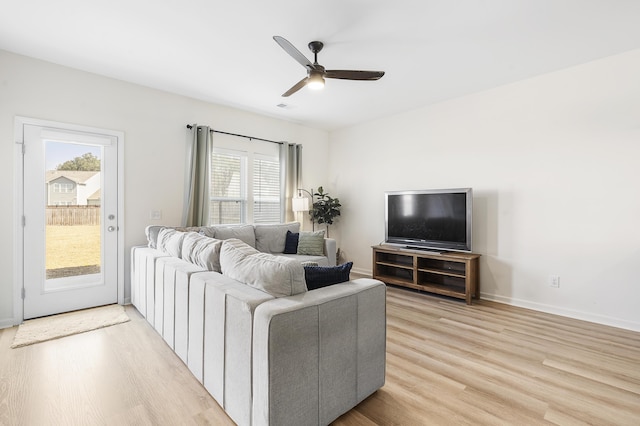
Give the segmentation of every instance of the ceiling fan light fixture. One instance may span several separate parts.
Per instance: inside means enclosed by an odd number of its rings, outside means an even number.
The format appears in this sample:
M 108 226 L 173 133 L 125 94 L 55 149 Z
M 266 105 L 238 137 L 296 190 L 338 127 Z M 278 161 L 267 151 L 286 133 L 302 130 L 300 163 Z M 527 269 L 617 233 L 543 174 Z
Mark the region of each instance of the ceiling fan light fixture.
M 308 80 L 307 85 L 311 90 L 320 90 L 324 88 L 325 82 L 324 78 L 323 77 L 320 73 L 311 73 Z

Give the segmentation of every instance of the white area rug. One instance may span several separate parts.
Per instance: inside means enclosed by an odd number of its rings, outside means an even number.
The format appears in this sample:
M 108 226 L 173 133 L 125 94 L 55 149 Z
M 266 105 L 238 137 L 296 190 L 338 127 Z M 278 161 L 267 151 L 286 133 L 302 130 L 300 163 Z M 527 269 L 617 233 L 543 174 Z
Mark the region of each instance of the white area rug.
M 123 306 L 115 304 L 57 315 L 29 320 L 20 325 L 16 334 L 11 348 L 16 348 L 54 339 L 98 329 L 126 322 L 130 320 L 125 311 Z

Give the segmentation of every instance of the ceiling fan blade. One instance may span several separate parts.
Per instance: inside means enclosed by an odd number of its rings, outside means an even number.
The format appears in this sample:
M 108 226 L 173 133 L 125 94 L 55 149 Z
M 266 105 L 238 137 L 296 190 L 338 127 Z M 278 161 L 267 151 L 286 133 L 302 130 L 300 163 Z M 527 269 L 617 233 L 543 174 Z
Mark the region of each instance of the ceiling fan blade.
M 298 62 L 306 68 L 311 69 L 316 69 L 312 62 L 308 59 L 286 39 L 280 36 L 273 36 L 273 39 L 292 57 Z
M 287 97 L 293 94 L 302 88 L 307 84 L 308 78 L 307 76 L 297 83 L 281 96 L 283 97 Z
M 329 78 L 335 79 L 358 80 L 377 80 L 384 76 L 385 72 L 381 71 L 370 71 L 348 70 L 326 70 L 324 77 Z

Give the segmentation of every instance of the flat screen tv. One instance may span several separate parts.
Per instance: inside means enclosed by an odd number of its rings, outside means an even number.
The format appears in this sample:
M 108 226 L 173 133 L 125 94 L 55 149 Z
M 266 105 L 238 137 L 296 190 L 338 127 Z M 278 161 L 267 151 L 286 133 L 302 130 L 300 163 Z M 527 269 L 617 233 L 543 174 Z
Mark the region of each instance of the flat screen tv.
M 441 252 L 446 251 L 457 251 L 470 252 L 472 248 L 472 188 L 462 188 L 460 189 L 443 189 L 408 191 L 393 191 L 385 193 L 385 243 L 402 246 Z

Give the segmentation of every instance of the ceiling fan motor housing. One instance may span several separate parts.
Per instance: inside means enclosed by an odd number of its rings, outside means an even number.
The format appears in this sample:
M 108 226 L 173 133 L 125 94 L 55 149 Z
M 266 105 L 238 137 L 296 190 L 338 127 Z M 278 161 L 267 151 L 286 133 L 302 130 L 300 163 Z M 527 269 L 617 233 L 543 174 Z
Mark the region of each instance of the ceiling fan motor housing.
M 318 41 L 313 41 L 309 43 L 308 46 L 312 53 L 316 54 L 320 52 L 323 48 L 324 44 L 322 42 Z

